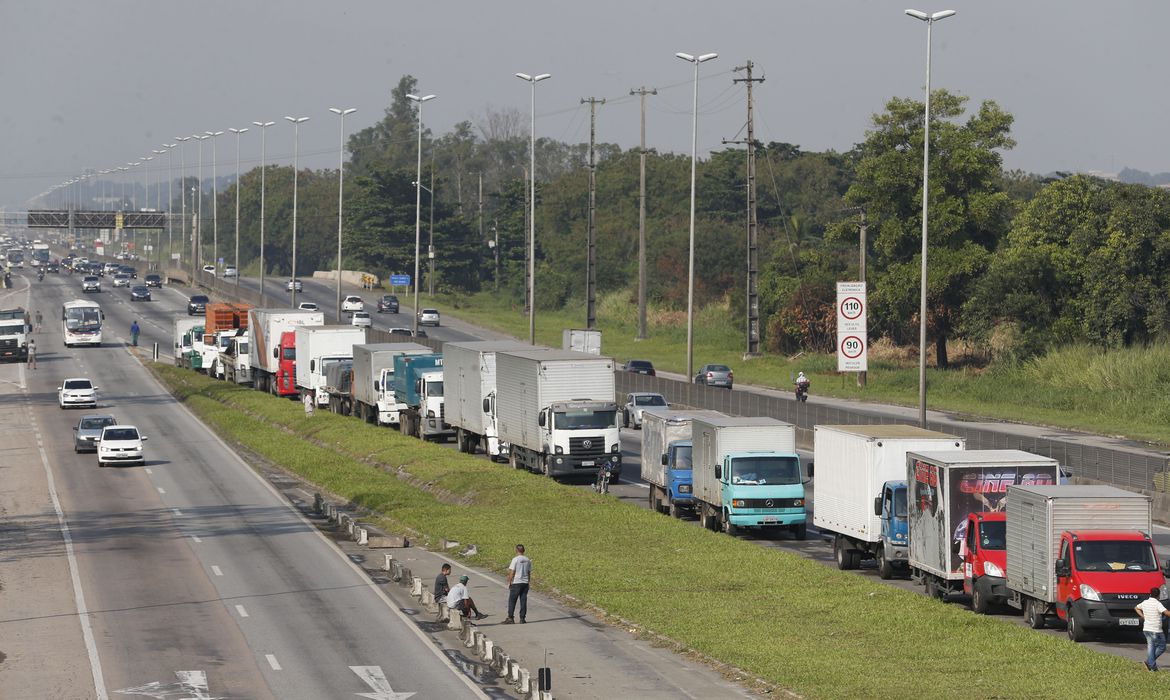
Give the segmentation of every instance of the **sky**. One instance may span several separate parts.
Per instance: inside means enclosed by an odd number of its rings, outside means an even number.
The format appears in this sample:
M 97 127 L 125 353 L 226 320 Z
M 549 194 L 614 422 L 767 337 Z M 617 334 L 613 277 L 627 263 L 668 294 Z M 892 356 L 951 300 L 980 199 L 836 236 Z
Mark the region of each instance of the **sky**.
M 329 107 L 358 108 L 345 122 L 347 133 L 379 121 L 402 74 L 414 75 L 421 93 L 439 96 L 425 106 L 424 124 L 439 135 L 461 120 L 480 122 L 488 110 L 515 110 L 527 131 L 532 88 L 513 74 L 551 73 L 536 89 L 536 135 L 576 143 L 589 140 L 588 97 L 607 99 L 597 112 L 598 140 L 633 148 L 639 139 L 639 106 L 629 90 L 643 86 L 660 90 L 647 99 L 647 144 L 660 151 L 690 153 L 694 69 L 674 53 L 720 54 L 699 67 L 699 155 L 723 148 L 722 140 L 743 138 L 746 103 L 733 69 L 751 59 L 764 82 L 755 86 L 757 139 L 797 144 L 805 150 L 846 150 L 864 139 L 872 118 L 894 96 L 922 99 L 926 68 L 926 25 L 902 12 L 912 0 L 620 1 L 515 0 L 406 2 L 386 0 L 275 1 L 205 0 L 181 3 L 170 0 L 0 0 L 6 31 L 0 46 L 0 140 L 0 206 L 24 210 L 31 197 L 90 169 L 107 169 L 136 161 L 180 136 L 252 126 L 252 121 L 277 121 L 267 132 L 267 162 L 292 163 L 293 129 L 283 116 L 310 116 L 300 129 L 301 167 L 337 167 L 341 126 Z M 957 13 L 933 26 L 931 86 L 970 96 L 969 109 L 990 98 L 1014 115 L 1016 148 L 1004 154 L 1005 167 L 1040 173 L 1066 171 L 1170 170 L 1165 126 L 1170 100 L 1163 53 L 1170 6 L 1165 0 L 970 0 L 914 7 L 929 12 L 956 9 Z M 215 164 L 221 177 L 235 170 L 235 136 L 227 132 L 216 140 Z M 260 163 L 260 135 L 255 128 L 239 137 L 243 170 Z M 161 173 L 178 176 L 179 154 L 152 161 L 151 182 Z M 188 141 L 183 158 L 194 175 L 195 141 Z M 211 141 L 204 143 L 204 176 L 211 177 Z

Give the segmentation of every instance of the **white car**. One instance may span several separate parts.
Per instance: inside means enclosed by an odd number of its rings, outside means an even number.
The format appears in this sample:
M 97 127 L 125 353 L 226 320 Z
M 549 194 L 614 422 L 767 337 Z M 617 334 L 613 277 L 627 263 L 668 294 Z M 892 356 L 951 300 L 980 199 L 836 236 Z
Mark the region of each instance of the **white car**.
M 303 282 L 299 279 L 289 279 L 286 285 L 286 290 L 290 292 L 294 291 L 295 286 L 295 291 L 299 292 L 303 291 Z
M 351 324 L 356 327 L 372 327 L 372 320 L 370 315 L 368 312 L 358 311 L 353 313 L 351 320 Z
M 97 450 L 99 468 L 109 464 L 128 463 L 135 463 L 141 466 L 145 465 L 143 444 L 148 438 L 142 435 L 135 426 L 127 425 L 112 425 L 104 428 L 98 441 Z
M 319 310 L 318 305 L 313 302 L 298 302 L 298 310 L 317 311 Z
M 440 313 L 437 309 L 429 308 L 422 308 L 418 314 L 418 325 L 431 325 L 436 327 L 440 325 Z
M 345 297 L 342 303 L 342 312 L 348 312 L 350 313 L 364 310 L 364 303 L 361 297 L 353 295 Z
M 131 279 L 129 275 L 125 274 L 116 274 L 114 277 L 113 286 L 114 288 L 125 287 L 129 287 Z
M 211 264 L 202 266 L 203 272 L 215 277 L 217 273 L 217 269 L 215 265 L 209 265 Z
M 640 429 L 642 424 L 642 411 L 646 408 L 668 408 L 669 405 L 662 394 L 647 392 L 632 392 L 627 395 L 627 401 L 623 408 L 623 422 L 625 427 L 630 428 Z
M 96 391 L 98 387 L 94 386 L 89 378 L 66 378 L 58 389 L 58 397 L 59 405 L 62 409 L 76 406 L 96 408 L 97 404 L 96 397 Z
M 228 266 L 224 268 L 223 277 L 226 278 L 233 278 L 237 277 L 238 273 L 237 268 L 233 266 Z

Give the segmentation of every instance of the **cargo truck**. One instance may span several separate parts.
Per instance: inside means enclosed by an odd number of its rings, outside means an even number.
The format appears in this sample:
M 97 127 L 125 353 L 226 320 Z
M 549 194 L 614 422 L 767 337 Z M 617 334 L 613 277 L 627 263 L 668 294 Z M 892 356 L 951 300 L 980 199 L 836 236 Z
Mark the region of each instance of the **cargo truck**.
M 329 408 L 331 412 L 343 415 L 350 415 L 353 411 L 352 406 L 353 358 L 348 358 L 329 365 L 326 370 L 324 384 L 324 390 L 328 396 Z
M 201 365 L 211 377 L 224 378 L 223 367 L 220 363 L 220 355 L 227 348 L 230 338 L 235 336 L 239 330 L 248 328 L 248 311 L 251 305 L 218 302 L 205 304 L 204 335 L 201 350 Z
M 177 317 L 174 322 L 173 331 L 174 362 L 176 366 L 185 367 L 190 367 L 190 359 L 193 348 L 193 341 L 196 335 L 202 337 L 202 319 L 185 317 Z
M 886 579 L 906 570 L 908 561 L 908 535 L 906 517 L 906 452 L 962 450 L 966 440 L 955 436 L 907 425 L 890 424 L 886 425 L 818 425 L 814 427 L 814 462 L 816 470 L 816 496 L 813 511 L 813 524 L 823 533 L 832 536 L 835 559 L 839 570 L 857 569 L 863 560 L 877 560 L 879 577 Z
M 1004 512 L 1010 485 L 1051 485 L 1057 483 L 1059 468 L 1054 459 L 1017 450 L 965 450 L 952 451 L 909 452 L 906 456 L 908 495 L 909 563 L 912 578 L 926 587 L 927 595 L 941 599 L 964 590 L 963 546 L 970 513 Z M 982 585 L 992 585 L 994 581 L 988 580 Z
M 593 477 L 606 465 L 611 469 L 611 484 L 620 480 L 621 461 L 620 440 L 614 384 L 614 363 L 611 358 L 579 352 L 548 349 L 497 351 L 496 358 L 496 401 L 499 438 L 509 444 L 509 462 L 515 468 L 524 468 L 553 477 L 581 475 Z
M 223 367 L 223 378 L 227 381 L 239 384 L 246 384 L 251 383 L 250 359 L 249 355 L 250 331 L 246 329 L 240 329 L 236 334 L 228 338 L 226 347 L 221 351 L 217 365 Z
M 5 359 L 26 360 L 28 353 L 28 343 L 32 330 L 27 312 L 22 308 L 17 308 L 6 310 L 0 310 L 0 357 Z
M 473 454 L 479 446 L 492 461 L 507 461 L 509 452 L 507 443 L 499 438 L 497 415 L 496 376 L 496 353 L 500 351 L 531 349 L 530 345 L 514 341 L 478 341 L 474 342 L 448 342 L 443 345 L 444 403 L 447 422 L 454 428 L 457 446 L 461 452 Z
M 720 416 L 692 419 L 693 494 L 701 526 L 710 529 L 720 529 L 729 534 L 736 534 L 741 528 L 760 529 L 787 529 L 798 539 L 806 538 L 805 480 L 795 443 L 795 426 L 772 418 Z
M 297 390 L 301 396 L 311 395 L 318 407 L 328 407 L 329 395 L 325 388 L 325 376 L 330 366 L 345 360 L 352 360 L 354 345 L 364 344 L 366 340 L 366 329 L 345 325 L 322 325 L 318 326 L 299 326 L 294 329 L 297 362 L 295 368 Z
M 443 379 L 443 355 L 433 353 L 424 355 L 399 355 L 394 358 L 394 372 L 393 383 L 395 396 L 400 408 L 399 422 L 400 432 L 426 440 L 438 440 L 453 436 L 455 432 L 445 420 L 444 384 Z
M 680 517 L 694 510 L 692 463 L 692 420 L 697 417 L 717 417 L 724 414 L 709 410 L 681 410 L 662 407 L 649 407 L 642 410 L 641 478 L 649 484 L 649 509 L 676 517 Z
M 324 312 L 290 309 L 254 308 L 249 310 L 249 326 L 252 336 L 249 346 L 249 359 L 254 389 L 280 396 L 298 396 L 296 385 L 296 357 L 295 328 L 299 326 L 320 326 L 324 324 Z
M 395 397 L 393 382 L 395 357 L 401 355 L 422 355 L 434 353 L 431 348 L 415 343 L 383 343 L 379 344 L 363 344 L 354 346 L 352 396 L 353 412 L 365 422 L 375 422 L 380 425 L 398 425 L 401 408 Z
M 1043 628 L 1050 613 L 1065 621 L 1069 638 L 1076 642 L 1086 641 L 1098 629 L 1142 629 L 1142 622 L 1133 609 L 1156 588 L 1161 588 L 1159 598 L 1167 605 L 1167 588 L 1151 537 L 1151 497 L 1108 486 L 1018 486 L 1008 488 L 1006 552 L 1008 604 L 1022 610 L 1030 627 Z

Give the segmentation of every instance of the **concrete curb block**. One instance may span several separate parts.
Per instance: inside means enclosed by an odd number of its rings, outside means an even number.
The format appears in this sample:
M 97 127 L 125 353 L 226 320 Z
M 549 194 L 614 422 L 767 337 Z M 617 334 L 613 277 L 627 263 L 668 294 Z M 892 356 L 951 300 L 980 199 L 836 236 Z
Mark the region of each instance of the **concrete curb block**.
M 323 513 L 324 509 L 325 501 L 322 495 L 317 491 L 314 495 L 314 512 L 319 514 Z
M 411 588 L 410 595 L 414 597 L 421 597 L 423 590 L 422 580 L 421 577 L 411 577 Z
M 447 623 L 447 629 L 462 632 L 464 620 L 461 615 L 457 615 L 453 617 L 449 617 Z
M 437 621 L 442 622 L 448 622 L 450 614 L 450 609 L 444 604 L 439 607 L 438 617 Z
M 519 676 L 517 684 L 517 688 L 519 692 L 526 695 L 532 692 L 531 681 L 531 673 L 526 669 L 519 669 Z
M 364 527 L 360 527 L 355 528 L 355 542 L 359 545 L 364 546 L 368 544 L 368 530 Z

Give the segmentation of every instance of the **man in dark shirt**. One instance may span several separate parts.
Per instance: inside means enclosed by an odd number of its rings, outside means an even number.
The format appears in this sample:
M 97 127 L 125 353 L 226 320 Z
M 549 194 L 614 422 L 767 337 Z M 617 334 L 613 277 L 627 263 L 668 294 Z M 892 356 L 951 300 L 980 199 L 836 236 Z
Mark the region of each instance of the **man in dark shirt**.
M 450 589 L 448 582 L 447 577 L 451 572 L 451 564 L 445 563 L 441 566 L 441 570 L 435 579 L 433 593 L 436 601 L 441 601 L 445 599 Z

